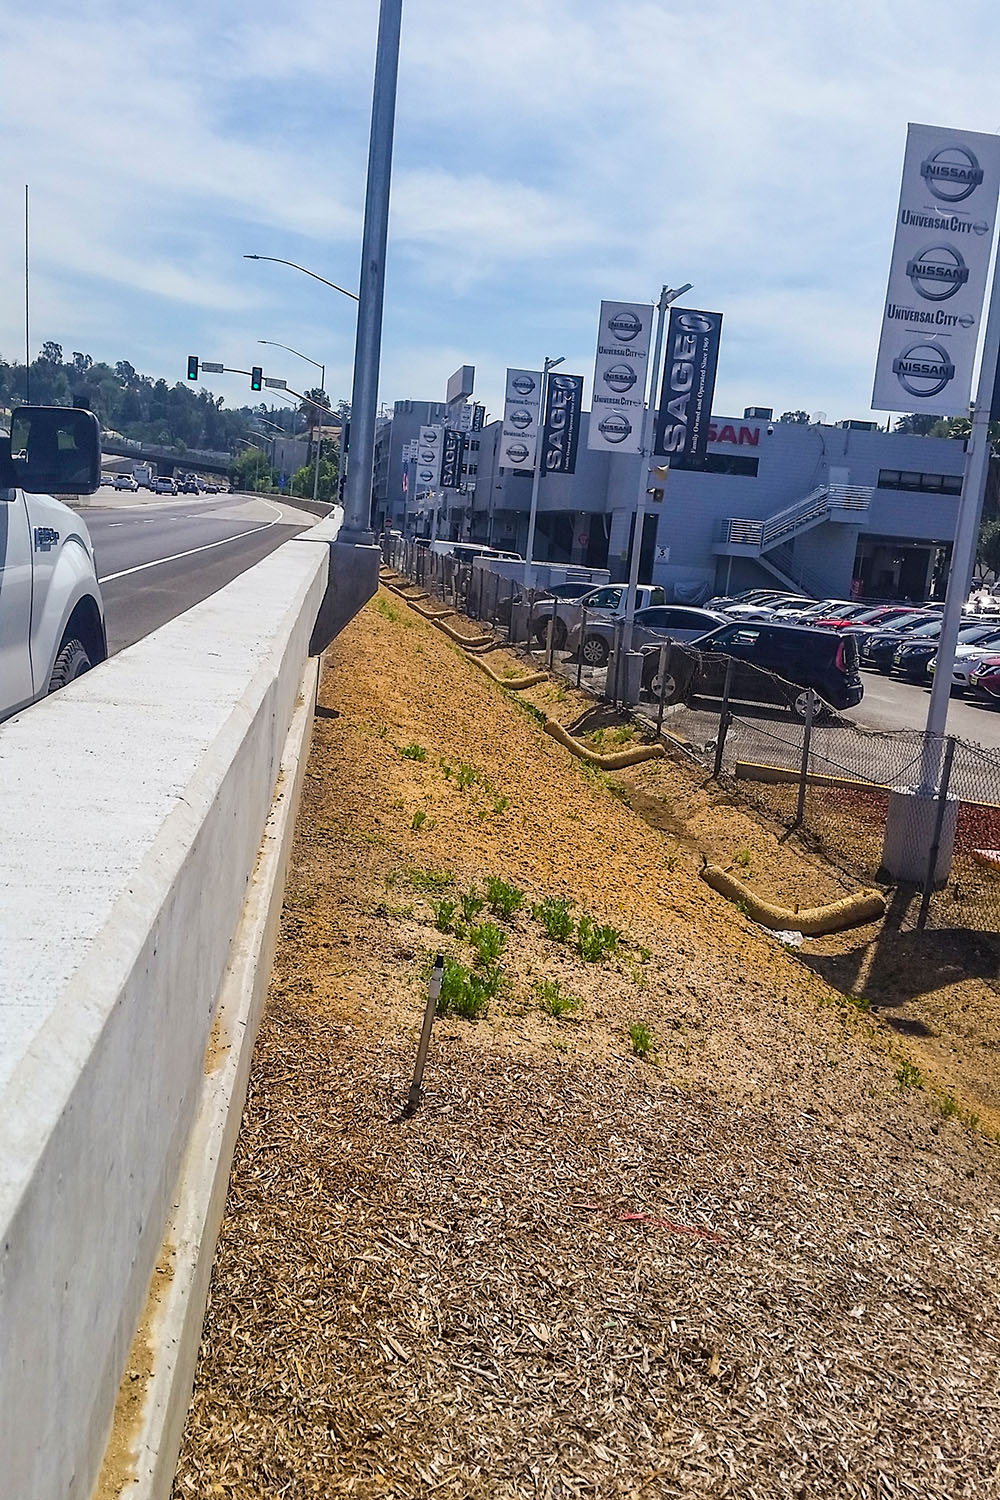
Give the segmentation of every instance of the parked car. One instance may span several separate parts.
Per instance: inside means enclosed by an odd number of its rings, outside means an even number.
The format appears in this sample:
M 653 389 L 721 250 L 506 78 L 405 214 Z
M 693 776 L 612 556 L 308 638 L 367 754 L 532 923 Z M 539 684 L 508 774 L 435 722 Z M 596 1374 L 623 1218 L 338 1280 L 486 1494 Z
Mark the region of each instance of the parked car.
M 941 630 L 941 618 L 921 614 L 904 617 L 887 631 L 875 630 L 859 640 L 860 664 L 867 670 L 877 670 L 886 675 L 891 674 L 894 654 L 898 646 L 912 638 L 936 642 Z
M 634 618 L 632 644 L 636 651 L 647 645 L 660 645 L 664 638 L 684 642 L 697 640 L 726 623 L 727 618 L 722 612 L 672 604 L 662 604 L 637 610 Z M 574 656 L 582 649 L 584 663 L 591 665 L 597 656 L 606 661 L 615 638 L 616 620 L 594 619 L 588 617 L 585 636 L 581 644 L 582 620 L 569 630 L 566 646 Z
M 755 603 L 760 600 L 781 597 L 777 590 L 756 588 L 734 595 L 713 596 L 702 607 L 713 610 L 727 611 L 730 607 L 739 604 Z
M 831 616 L 850 617 L 853 612 L 861 613 L 864 606 L 841 600 L 827 599 L 822 601 L 805 604 L 792 602 L 781 604 L 772 609 L 770 618 L 786 623 L 814 624 Z
M 112 480 L 113 488 L 117 491 L 137 492 L 138 485 L 134 477 L 130 474 L 116 474 Z
M 970 686 L 973 691 L 994 701 L 1000 701 L 1000 655 L 995 655 L 985 659 L 975 668 L 970 677 Z
M 970 686 L 971 676 L 978 666 L 1000 650 L 1000 624 L 995 624 L 992 628 L 992 633 L 984 639 L 972 644 L 959 644 L 956 648 L 952 671 L 951 694 L 960 698 Z M 936 653 L 928 664 L 927 671 L 931 679 L 935 676 L 937 668 L 937 658 Z
M 549 620 L 553 619 L 553 641 L 556 649 L 565 649 L 570 629 L 582 619 L 581 610 L 586 609 L 589 626 L 592 619 L 606 618 L 611 620 L 624 613 L 628 584 L 607 584 L 591 590 L 574 601 L 546 598 L 536 600 L 532 613 L 532 630 L 541 641 L 547 638 Z M 660 586 L 638 585 L 636 593 L 636 609 L 664 603 L 664 591 Z M 588 666 L 599 667 L 606 665 L 610 651 L 609 643 L 597 639 L 592 659 L 585 654 L 584 659 Z
M 730 658 L 734 661 L 730 690 L 731 701 L 786 705 L 797 717 L 804 719 L 808 712 L 808 691 L 811 687 L 821 701 L 817 710 L 852 708 L 862 701 L 864 690 L 858 668 L 857 645 L 851 636 L 839 636 L 810 627 L 748 621 L 728 623 L 692 646 L 671 648 L 663 688 L 666 703 L 702 697 L 722 698 Z M 659 649 L 648 647 L 642 685 L 655 697 L 660 697 Z
M 728 617 L 739 619 L 753 619 L 768 618 L 772 611 L 785 605 L 792 604 L 805 607 L 814 602 L 810 597 L 797 595 L 784 591 L 771 593 L 768 597 L 727 606 L 723 611 Z
M 841 630 L 847 629 L 856 630 L 873 628 L 879 626 L 890 627 L 894 621 L 918 613 L 908 606 L 854 606 L 844 612 L 816 618 L 815 623 L 822 628 Z
M 892 671 L 911 681 L 922 682 L 926 679 L 929 667 L 937 652 L 938 642 L 936 637 L 928 638 L 917 632 L 915 637 L 900 643 L 892 654 Z M 1000 644 L 1000 635 L 994 623 L 967 623 L 958 633 L 959 649 L 980 647 L 987 643 L 995 645 Z
M 157 476 L 153 482 L 153 489 L 154 493 L 163 494 L 177 494 L 177 485 L 171 476 Z

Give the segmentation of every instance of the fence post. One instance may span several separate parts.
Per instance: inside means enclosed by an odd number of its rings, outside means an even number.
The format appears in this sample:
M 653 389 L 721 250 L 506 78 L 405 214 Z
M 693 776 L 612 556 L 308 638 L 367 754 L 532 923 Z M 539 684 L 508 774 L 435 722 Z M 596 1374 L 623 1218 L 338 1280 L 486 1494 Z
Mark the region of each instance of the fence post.
M 917 927 L 920 931 L 925 928 L 934 887 L 934 877 L 940 848 L 943 825 L 947 806 L 952 767 L 956 744 L 955 736 L 949 736 L 946 740 L 938 796 L 938 805 L 936 811 L 933 837 L 930 849 L 921 902 L 917 920 Z
M 533 619 L 535 599 L 535 590 L 533 588 L 528 591 L 528 603 L 527 616 L 526 637 L 525 646 L 530 655 L 532 651 L 533 627 Z
M 793 826 L 797 827 L 802 824 L 804 817 L 806 791 L 815 700 L 815 691 L 810 687 L 807 694 L 807 710 L 803 738 L 803 743 L 796 815 Z
M 665 705 L 667 669 L 672 657 L 672 649 L 671 642 L 665 641 L 659 649 L 659 661 L 658 666 L 660 682 L 660 689 L 656 728 L 657 739 L 661 737 Z
M 583 644 L 586 637 L 587 613 L 586 607 L 582 607 L 580 633 L 577 653 L 578 659 L 576 679 L 576 687 L 580 688 L 582 679 L 583 657 L 582 653 L 583 649 Z
M 605 699 L 613 704 L 617 704 L 618 700 L 619 673 L 620 669 L 621 649 L 623 638 L 623 628 L 622 621 L 616 617 L 614 624 L 612 651 L 613 655 L 609 660 L 607 665 L 605 687 Z
M 723 695 L 715 754 L 713 773 L 713 778 L 718 780 L 721 773 L 726 739 L 731 722 L 730 704 L 734 659 L 730 656 L 727 661 Z
M 551 673 L 553 669 L 554 659 L 555 619 L 555 604 L 553 608 L 549 618 L 547 629 L 547 669 Z

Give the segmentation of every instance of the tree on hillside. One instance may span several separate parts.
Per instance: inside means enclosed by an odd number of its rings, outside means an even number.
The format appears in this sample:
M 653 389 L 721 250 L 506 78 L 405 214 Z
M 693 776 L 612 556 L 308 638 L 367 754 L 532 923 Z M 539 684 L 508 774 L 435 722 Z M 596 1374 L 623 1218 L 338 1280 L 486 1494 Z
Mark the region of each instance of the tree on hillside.
M 985 522 L 981 527 L 977 550 L 977 557 L 981 568 L 989 571 L 996 577 L 1000 577 L 1000 520 L 993 519 Z
M 330 457 L 321 456 L 318 483 L 318 499 L 332 503 L 337 497 L 337 485 L 339 466 L 338 455 L 335 449 Z M 309 498 L 313 495 L 314 469 L 312 464 L 307 464 L 295 471 L 291 483 L 291 493 L 296 496 Z
M 322 407 L 329 411 L 331 405 L 329 397 L 322 388 L 314 388 L 304 393 L 306 398 L 302 401 L 299 409 L 306 419 L 307 428 L 311 431 L 321 420 L 320 413 L 316 407 Z
M 230 471 L 233 487 L 243 491 L 253 492 L 273 489 L 275 485 L 274 474 L 266 455 L 261 449 L 254 447 L 243 449 L 233 461 Z
M 807 412 L 800 410 L 794 411 L 787 411 L 781 414 L 779 421 L 785 423 L 805 425 L 809 423 L 809 416 Z

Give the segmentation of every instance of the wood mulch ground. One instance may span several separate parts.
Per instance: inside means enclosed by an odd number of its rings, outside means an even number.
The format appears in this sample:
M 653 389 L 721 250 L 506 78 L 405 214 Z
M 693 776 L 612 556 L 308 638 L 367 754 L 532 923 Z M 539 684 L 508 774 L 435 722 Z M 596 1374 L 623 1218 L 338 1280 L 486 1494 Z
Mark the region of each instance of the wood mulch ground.
M 328 653 L 276 964 L 218 1248 L 199 1369 L 174 1494 L 203 1497 L 674 1497 L 975 1497 L 1000 1495 L 997 1150 L 949 1086 L 935 1082 L 908 1047 L 698 880 L 694 828 L 710 831 L 712 795 L 666 761 L 612 779 L 587 770 L 543 733 L 531 707 L 485 679 L 438 630 L 382 591 Z M 470 934 L 438 931 L 433 903 L 484 890 L 488 876 L 517 884 L 528 900 L 509 920 L 483 910 L 503 932 L 502 986 L 484 1017 L 436 1022 L 423 1107 L 401 1118 L 424 1002 L 426 965 L 438 948 L 472 968 Z M 549 896 L 621 932 L 619 946 L 597 963 L 547 934 L 530 907 Z M 843 886 L 819 863 L 783 873 L 785 899 L 826 900 Z M 581 706 L 570 690 L 547 685 L 528 696 L 569 723 Z M 556 1018 L 543 1009 L 554 980 L 577 1007 Z M 650 1032 L 646 1057 L 635 1056 L 630 1027 Z M 781 863 L 761 842 L 752 863 Z

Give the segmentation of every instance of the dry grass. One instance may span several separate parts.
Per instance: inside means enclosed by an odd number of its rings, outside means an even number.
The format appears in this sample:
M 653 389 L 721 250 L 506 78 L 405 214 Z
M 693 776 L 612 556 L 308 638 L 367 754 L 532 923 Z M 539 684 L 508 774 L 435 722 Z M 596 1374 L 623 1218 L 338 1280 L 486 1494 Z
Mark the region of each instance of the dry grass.
M 179 1497 L 553 1497 L 728 1497 L 752 1500 L 989 1496 L 998 1493 L 998 1216 L 994 1147 L 936 1106 L 930 1088 L 900 1090 L 893 1076 L 902 1059 L 853 1005 L 831 1006 L 826 985 L 698 882 L 687 858 L 670 868 L 665 841 L 539 731 L 536 720 L 467 665 L 431 627 L 366 610 L 334 648 L 322 695 L 340 717 L 318 720 L 275 972 L 222 1229 L 198 1379 L 175 1488 Z M 490 876 L 518 885 L 528 902 L 505 921 L 504 988 L 483 1021 L 438 1020 L 422 1109 L 401 1120 L 422 1005 L 422 965 L 437 946 L 468 965 L 469 942 L 434 930 L 433 896 L 484 888 Z M 553 895 L 624 933 L 621 947 L 598 964 L 549 937 L 530 909 Z M 537 985 L 557 979 L 581 1006 L 558 1020 L 538 1006 Z M 641 1016 L 656 1034 L 656 1067 L 632 1057 L 628 1026 Z M 460 790 L 439 766 L 473 764 L 488 783 Z M 393 744 L 427 745 L 426 762 L 403 760 Z M 509 800 L 503 813 L 479 815 L 498 794 Z

